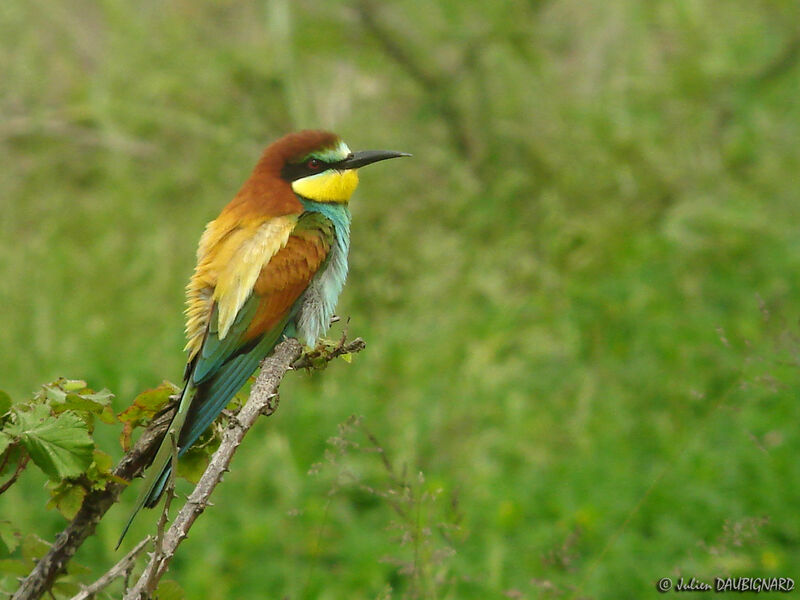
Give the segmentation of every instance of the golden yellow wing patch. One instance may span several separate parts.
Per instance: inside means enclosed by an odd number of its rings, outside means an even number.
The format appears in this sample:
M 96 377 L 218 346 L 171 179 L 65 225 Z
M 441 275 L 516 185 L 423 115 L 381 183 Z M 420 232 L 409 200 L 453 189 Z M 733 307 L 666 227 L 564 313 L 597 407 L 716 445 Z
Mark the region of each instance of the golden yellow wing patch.
M 284 247 L 297 221 L 297 215 L 289 215 L 229 224 L 227 219 L 220 218 L 208 224 L 198 246 L 198 264 L 187 288 L 187 319 L 186 332 L 188 341 L 185 349 L 190 353 L 189 359 L 193 358 L 201 347 L 213 305 L 218 305 L 218 337 L 223 340 L 235 319 L 236 315 L 252 291 L 262 269 L 279 250 Z

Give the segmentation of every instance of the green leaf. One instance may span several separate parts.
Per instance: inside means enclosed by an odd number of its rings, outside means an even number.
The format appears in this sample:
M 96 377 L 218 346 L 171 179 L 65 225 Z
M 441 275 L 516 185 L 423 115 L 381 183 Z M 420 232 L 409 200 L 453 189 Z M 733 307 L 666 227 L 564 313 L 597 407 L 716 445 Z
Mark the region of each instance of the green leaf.
M 9 521 L 0 521 L 0 537 L 8 550 L 9 554 L 14 552 L 19 545 L 21 536 L 20 531 Z
M 108 425 L 115 425 L 118 421 L 116 415 L 113 410 L 112 406 L 110 404 L 104 408 L 103 411 L 98 414 L 98 417 L 100 421 Z
M 70 520 L 74 518 L 82 504 L 87 492 L 84 486 L 65 480 L 57 483 L 53 482 L 48 482 L 47 486 L 50 492 L 51 497 L 46 506 L 49 510 L 54 508 L 60 512 L 65 518 Z
M 87 382 L 83 380 L 72 380 L 61 378 L 55 382 L 64 390 L 68 392 L 78 391 L 87 388 Z
M 52 479 L 75 477 L 85 472 L 91 463 L 94 444 L 89 436 L 86 423 L 74 413 L 68 412 L 55 416 L 51 415 L 48 407 L 39 405 L 28 411 L 15 411 L 16 422 L 7 428 L 8 433 L 17 436 L 25 447 L 36 465 L 40 468 Z
M 125 425 L 120 436 L 120 444 L 125 451 L 129 451 L 132 432 L 135 427 L 149 421 L 160 411 L 165 407 L 172 395 L 181 390 L 169 381 L 164 381 L 160 386 L 145 391 L 138 395 L 130 406 L 118 415 L 117 419 Z
M 0 456 L 4 453 L 13 440 L 12 437 L 5 433 L 0 431 Z
M 86 411 L 93 414 L 99 414 L 110 404 L 114 396 L 109 390 L 105 389 L 95 392 L 86 386 L 86 382 L 79 380 L 66 380 L 62 378 L 52 383 L 42 386 L 42 393 L 38 394 L 39 399 L 49 400 L 55 412 L 62 412 L 66 410 Z
M 79 394 L 83 397 L 98 404 L 104 405 L 109 405 L 114 398 L 114 394 L 109 390 L 104 388 L 96 392 L 86 393 Z
M 86 395 L 82 395 L 71 393 L 66 395 L 63 403 L 59 404 L 57 408 L 57 412 L 63 412 L 67 410 L 82 411 L 86 411 L 95 414 L 100 414 L 110 402 L 109 398 L 105 403 L 100 399 L 93 398 L 97 394 Z
M 110 473 L 113 465 L 113 460 L 110 455 L 100 450 L 95 449 L 93 453 L 93 463 L 98 472 L 103 475 L 106 475 Z
M 118 415 L 120 422 L 126 423 L 138 420 L 151 418 L 165 406 L 169 400 L 170 396 L 181 390 L 169 381 L 164 381 L 158 387 L 144 391 L 135 398 L 131 406 Z
M 36 400 L 43 403 L 53 403 L 58 404 L 63 402 L 66 397 L 67 392 L 58 387 L 58 382 L 53 382 L 55 383 L 43 385 L 41 391 L 36 394 L 34 398 Z
M 113 461 L 110 455 L 96 448 L 93 453 L 93 459 L 92 463 L 85 473 L 91 485 L 92 489 L 103 489 L 108 481 L 117 479 L 112 472 Z

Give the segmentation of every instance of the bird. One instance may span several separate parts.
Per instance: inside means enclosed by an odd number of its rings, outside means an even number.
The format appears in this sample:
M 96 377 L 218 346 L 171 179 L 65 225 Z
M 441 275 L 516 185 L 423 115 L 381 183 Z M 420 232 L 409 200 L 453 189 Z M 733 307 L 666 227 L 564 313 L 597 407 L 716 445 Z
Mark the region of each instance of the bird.
M 358 168 L 388 159 L 411 156 L 404 152 L 373 150 L 352 152 L 339 136 L 328 131 L 306 130 L 288 134 L 267 146 L 248 179 L 215 220 L 208 223 L 199 241 L 196 266 L 186 289 L 186 363 L 183 386 L 176 413 L 147 472 L 135 506 L 119 539 L 118 548 L 141 507 L 154 508 L 162 495 L 170 475 L 175 444 L 180 458 L 214 421 L 265 358 L 284 337 L 294 337 L 312 349 L 328 327 L 347 276 L 351 215 L 347 204 L 358 184 Z

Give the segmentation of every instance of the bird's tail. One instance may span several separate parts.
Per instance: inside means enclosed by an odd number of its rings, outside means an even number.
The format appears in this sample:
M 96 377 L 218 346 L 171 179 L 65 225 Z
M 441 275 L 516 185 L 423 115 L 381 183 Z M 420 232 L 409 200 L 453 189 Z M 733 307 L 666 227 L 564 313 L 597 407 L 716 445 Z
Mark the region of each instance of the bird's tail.
M 139 511 L 145 506 L 149 508 L 155 505 L 162 494 L 170 473 L 173 454 L 173 449 L 177 443 L 179 433 L 186 417 L 188 402 L 192 387 L 187 379 L 180 398 L 178 409 L 161 443 L 154 459 L 145 474 L 138 498 L 116 545 L 117 550 Z
M 156 505 L 166 486 L 172 469 L 173 448 L 177 445 L 179 456 L 183 455 L 211 424 L 258 366 L 262 358 L 271 352 L 280 339 L 288 321 L 288 315 L 269 335 L 265 335 L 252 348 L 229 359 L 210 377 L 198 383 L 193 369 L 188 375 L 186 384 L 182 392 L 178 410 L 144 479 L 137 501 L 117 544 L 118 548 L 138 512 L 144 507 L 151 508 Z

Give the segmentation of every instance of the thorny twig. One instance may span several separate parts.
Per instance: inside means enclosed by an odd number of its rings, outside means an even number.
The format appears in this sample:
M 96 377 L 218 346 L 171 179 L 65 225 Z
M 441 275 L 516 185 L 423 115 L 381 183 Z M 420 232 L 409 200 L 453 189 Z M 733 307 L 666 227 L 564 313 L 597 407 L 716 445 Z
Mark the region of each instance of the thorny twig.
M 342 336 L 337 344 L 331 350 L 323 349 L 315 349 L 310 352 L 305 353 L 292 364 L 291 368 L 297 370 L 305 368 L 312 368 L 318 365 L 320 361 L 327 362 L 344 355 L 360 352 L 366 348 L 366 343 L 362 338 L 358 337 L 348 343 L 346 340 L 346 331 Z
M 89 600 L 109 585 L 116 579 L 122 577 L 128 577 L 137 557 L 151 540 L 149 535 L 141 541 L 123 558 L 103 575 L 90 585 L 84 586 L 80 592 L 71 598 L 71 600 Z
M 125 600 L 146 600 L 166 572 L 179 545 L 186 537 L 195 520 L 210 505 L 209 497 L 228 468 L 234 454 L 246 434 L 259 416 L 274 409 L 277 390 L 284 376 L 301 357 L 302 347 L 296 339 L 287 339 L 277 346 L 274 352 L 262 362 L 261 370 L 251 389 L 250 395 L 244 406 L 229 424 L 218 449 L 211 459 L 207 468 L 170 527 L 163 536 L 160 550 L 153 553 L 141 576 L 133 588 L 126 593 Z M 359 351 L 365 347 L 363 340 L 357 339 L 349 344 L 342 342 L 340 349 L 316 358 L 327 361 L 346 353 Z
M 26 453 L 20 460 L 14 472 L 9 479 L 5 483 L 0 486 L 0 494 L 2 494 L 11 487 L 25 468 L 30 458 L 30 456 Z M 10 454 L 10 450 L 9 448 L 8 454 Z

